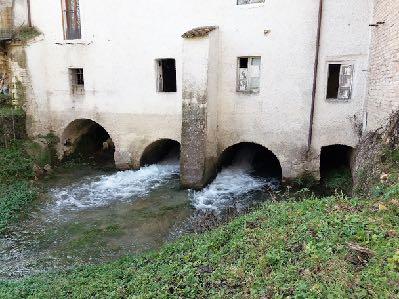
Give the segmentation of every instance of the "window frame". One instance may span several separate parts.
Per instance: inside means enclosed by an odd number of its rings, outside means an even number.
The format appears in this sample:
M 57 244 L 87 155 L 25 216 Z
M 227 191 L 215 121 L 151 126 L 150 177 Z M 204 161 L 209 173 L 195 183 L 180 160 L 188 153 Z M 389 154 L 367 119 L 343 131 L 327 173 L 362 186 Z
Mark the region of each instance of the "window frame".
M 257 2 L 249 3 L 239 4 L 239 1 L 241 0 L 235 0 L 235 5 L 239 7 L 244 7 L 263 6 L 265 4 L 266 0 L 260 0 L 263 2 Z
M 259 94 L 261 90 L 262 67 L 262 57 L 260 56 L 239 56 L 238 58 L 237 56 L 236 69 L 236 92 L 240 94 Z M 248 88 L 246 90 L 242 90 L 240 87 L 240 82 L 242 81 L 241 76 L 241 59 L 246 59 L 244 58 L 248 59 L 247 64 L 247 84 Z M 253 65 L 252 62 L 255 59 L 259 59 L 259 76 L 257 77 L 250 77 L 249 75 L 251 71 L 250 70 L 251 66 Z M 258 90 L 251 88 L 251 78 L 258 78 L 259 82 L 257 89 Z
M 345 60 L 339 60 L 335 61 L 327 61 L 326 64 L 325 90 L 325 100 L 329 102 L 338 102 L 342 103 L 351 101 L 354 97 L 354 93 L 355 71 L 355 61 Z M 328 87 L 330 72 L 330 65 L 340 65 L 339 80 L 338 90 L 337 93 L 337 97 L 335 98 L 328 97 Z M 344 76 L 350 76 L 350 86 L 344 86 L 343 81 Z M 343 75 L 343 68 L 351 66 L 351 75 Z M 349 97 L 344 97 L 340 96 L 343 90 L 349 90 Z
M 159 93 L 176 93 L 178 89 L 177 82 L 177 67 L 176 60 L 177 59 L 173 58 L 168 57 L 170 58 L 159 58 L 155 59 L 155 66 L 156 86 L 156 92 Z M 165 91 L 164 88 L 164 79 L 163 75 L 164 73 L 163 69 L 162 62 L 166 60 L 173 60 L 174 62 L 174 66 L 175 86 L 175 90 L 171 91 Z M 161 85 L 162 82 L 162 87 Z
M 63 29 L 63 36 L 64 40 L 70 41 L 77 40 L 81 40 L 82 38 L 82 26 L 80 8 L 80 0 L 61 0 L 62 25 Z M 73 10 L 75 13 L 74 19 L 76 23 L 77 29 L 76 27 L 76 32 L 72 33 L 68 20 L 68 5 L 71 1 L 75 1 L 75 9 Z M 76 36 L 73 35 L 76 34 Z
M 85 94 L 85 83 L 84 68 L 82 67 L 69 67 L 68 70 L 70 89 L 71 95 L 76 96 L 81 96 Z M 83 77 L 82 78 L 83 84 L 79 84 L 79 76 Z

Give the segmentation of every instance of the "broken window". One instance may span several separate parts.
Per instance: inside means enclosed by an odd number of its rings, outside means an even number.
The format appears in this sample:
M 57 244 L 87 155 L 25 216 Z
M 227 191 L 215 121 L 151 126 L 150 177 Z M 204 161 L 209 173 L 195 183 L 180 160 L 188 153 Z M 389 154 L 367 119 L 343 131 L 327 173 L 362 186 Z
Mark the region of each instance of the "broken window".
M 259 3 L 263 3 L 266 1 L 264 0 L 237 0 L 237 5 L 243 5 L 250 4 Z
M 329 64 L 328 74 L 327 91 L 327 99 L 349 100 L 352 96 L 353 69 L 353 65 L 341 64 Z
M 69 72 L 71 87 L 71 93 L 74 95 L 80 95 L 84 94 L 84 80 L 83 69 L 81 68 L 71 68 L 70 67 Z
M 175 59 L 158 59 L 156 60 L 157 72 L 157 91 L 160 92 L 176 92 L 177 90 L 176 79 L 176 64 Z
M 260 84 L 261 62 L 261 57 L 238 57 L 238 72 L 237 87 L 237 91 L 241 92 L 245 92 L 258 93 L 260 90 Z
M 64 36 L 66 40 L 81 39 L 81 26 L 80 15 L 79 0 L 63 0 L 63 4 L 64 18 L 63 22 L 64 28 Z

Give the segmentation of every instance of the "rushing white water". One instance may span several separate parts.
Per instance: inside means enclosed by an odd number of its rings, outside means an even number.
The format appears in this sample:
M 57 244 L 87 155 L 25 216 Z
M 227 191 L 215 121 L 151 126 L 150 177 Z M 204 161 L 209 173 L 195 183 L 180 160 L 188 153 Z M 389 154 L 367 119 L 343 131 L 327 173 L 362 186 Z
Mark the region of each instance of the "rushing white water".
M 51 204 L 51 209 L 57 212 L 68 210 L 73 211 L 107 206 L 118 201 L 130 201 L 147 195 L 153 190 L 166 183 L 174 176 L 179 174 L 179 166 L 178 162 L 163 162 L 165 163 L 144 167 L 139 170 L 124 171 L 113 174 L 86 178 L 80 182 L 61 188 L 55 188 L 50 191 L 50 195 L 56 200 Z M 244 161 L 240 161 L 232 166 L 224 169 L 219 173 L 214 181 L 207 187 L 201 191 L 197 192 L 191 192 L 189 198 L 194 208 L 198 210 L 222 210 L 238 200 L 245 204 L 245 196 L 260 190 L 274 190 L 279 187 L 279 183 L 277 179 L 256 177 L 252 175 L 252 170 L 248 163 Z
M 272 178 L 264 178 L 256 177 L 251 174 L 252 170 L 246 163 L 239 163 L 224 169 L 219 173 L 214 181 L 207 187 L 201 191 L 197 192 L 193 192 L 191 197 L 194 207 L 198 210 L 210 210 L 219 211 L 252 192 L 262 190 L 275 190 L 279 188 L 279 180 Z
M 145 196 L 152 190 L 167 182 L 170 178 L 179 173 L 179 163 L 171 163 L 159 164 L 141 168 L 140 170 L 133 170 L 120 172 L 110 175 L 105 175 L 87 178 L 80 182 L 63 188 L 55 188 L 50 191 L 50 195 L 55 199 L 53 208 L 58 211 L 63 210 L 79 210 L 106 206 L 116 201 L 124 201 Z
M 279 182 L 274 179 L 261 178 L 254 176 L 250 164 L 241 159 L 233 165 L 221 171 L 213 183 L 200 192 L 187 192 L 178 188 L 179 163 L 170 161 L 146 167 L 136 171 L 127 171 L 103 175 L 96 171 L 74 183 L 62 180 L 54 187 L 48 191 L 49 201 L 32 211 L 27 219 L 16 224 L 6 236 L 0 237 L 0 279 L 16 278 L 52 270 L 69 269 L 81 264 L 91 264 L 110 260 L 129 253 L 137 253 L 151 248 L 155 248 L 171 237 L 194 231 L 199 231 L 217 223 L 207 216 L 223 216 L 223 212 L 232 207 L 243 211 L 254 202 L 268 200 L 262 191 L 278 188 Z M 196 210 L 194 212 L 188 203 Z

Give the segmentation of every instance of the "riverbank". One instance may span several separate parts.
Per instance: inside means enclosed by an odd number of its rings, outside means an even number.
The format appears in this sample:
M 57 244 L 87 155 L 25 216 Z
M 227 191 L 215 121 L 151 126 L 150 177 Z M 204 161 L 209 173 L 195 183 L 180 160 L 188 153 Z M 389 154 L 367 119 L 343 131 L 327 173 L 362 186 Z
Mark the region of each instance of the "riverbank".
M 93 297 L 122 298 L 129 297 L 152 298 L 181 297 L 188 298 L 221 297 L 247 297 L 264 298 L 293 296 L 301 298 L 345 298 L 349 297 L 364 298 L 396 298 L 399 294 L 399 203 L 397 198 L 399 187 L 396 185 L 387 189 L 381 196 L 371 199 L 353 199 L 340 196 L 325 198 L 309 198 L 299 202 L 293 199 L 266 204 L 253 213 L 239 217 L 226 225 L 204 234 L 187 236 L 156 251 L 137 256 L 129 256 L 112 263 L 96 266 L 85 267 L 67 272 L 44 275 L 17 281 L 0 283 L 0 298 L 25 298 L 30 296 L 38 298 L 88 298 Z
M 26 151 L 26 145 L 24 141 L 14 141 L 6 148 L 0 146 L 0 234 L 6 230 L 9 224 L 18 220 L 21 214 L 28 206 L 32 202 L 37 198 L 38 194 L 36 189 L 32 182 L 34 178 L 33 167 L 33 161 Z

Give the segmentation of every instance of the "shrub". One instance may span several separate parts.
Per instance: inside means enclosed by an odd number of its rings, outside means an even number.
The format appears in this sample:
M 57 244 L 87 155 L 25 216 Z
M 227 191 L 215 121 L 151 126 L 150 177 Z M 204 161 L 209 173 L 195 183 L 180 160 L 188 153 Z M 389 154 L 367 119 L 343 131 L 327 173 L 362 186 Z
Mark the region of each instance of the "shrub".
M 10 147 L 6 148 L 0 148 L 0 184 L 6 184 L 13 183 L 18 180 L 29 180 L 34 178 L 33 167 L 33 163 L 32 159 L 28 156 L 25 150 L 25 143 L 21 141 L 17 141 L 12 143 Z
M 332 191 L 342 191 L 346 193 L 349 193 L 353 185 L 352 176 L 350 169 L 345 168 L 341 168 L 332 171 L 328 173 L 324 180 L 324 186 L 327 190 Z
M 17 220 L 22 210 L 26 208 L 27 204 L 31 203 L 36 197 L 37 195 L 36 191 L 29 182 L 25 181 L 17 181 L 10 184 L 0 184 L 0 233 L 4 232 L 9 224 L 14 221 Z

